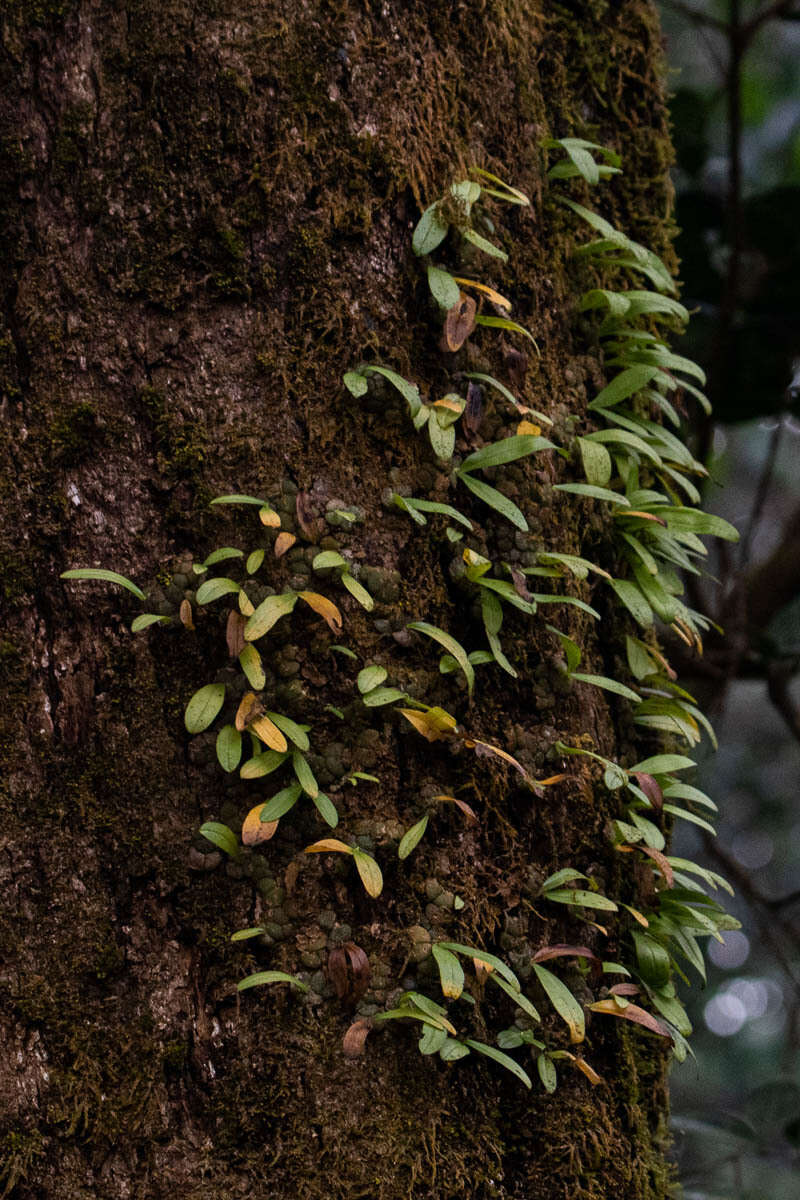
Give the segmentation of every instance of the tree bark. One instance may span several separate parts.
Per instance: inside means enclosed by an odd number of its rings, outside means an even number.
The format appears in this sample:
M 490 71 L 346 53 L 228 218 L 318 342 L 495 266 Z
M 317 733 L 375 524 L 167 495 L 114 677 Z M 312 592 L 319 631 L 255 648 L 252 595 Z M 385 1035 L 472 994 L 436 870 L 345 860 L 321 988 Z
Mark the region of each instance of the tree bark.
M 492 170 L 532 196 L 531 210 L 497 209 L 509 266 L 490 273 L 538 338 L 521 394 L 566 439 L 602 375 L 574 313 L 588 275 L 570 259 L 575 230 L 546 189 L 544 138 L 583 135 L 623 153 L 625 173 L 603 187 L 604 213 L 661 253 L 669 236 L 668 144 L 657 21 L 648 1 L 397 0 L 4 0 L 2 7 L 2 503 L 2 677 L 3 938 L 0 1091 L 4 1195 L 47 1200 L 96 1197 L 469 1197 L 657 1200 L 667 1195 L 665 1053 L 661 1041 L 617 1021 L 591 1022 L 586 1055 L 605 1082 L 595 1088 L 564 1064 L 553 1096 L 475 1055 L 450 1065 L 420 1055 L 408 1027 L 375 1029 L 359 1059 L 344 1056 L 341 1039 L 354 1018 L 384 1008 L 403 984 L 437 995 L 434 966 L 418 953 L 420 930 L 486 948 L 521 966 L 545 943 L 580 942 L 615 960 L 620 936 L 533 906 L 538 882 L 563 865 L 591 872 L 609 894 L 636 903 L 638 882 L 623 871 L 603 832 L 615 799 L 571 761 L 569 782 L 533 794 L 504 763 L 421 739 L 392 707 L 365 709 L 353 687 L 358 666 L 385 664 L 391 684 L 454 713 L 470 736 L 501 747 L 538 778 L 562 768 L 552 743 L 583 738 L 608 757 L 641 756 L 623 701 L 563 681 L 545 617 L 506 616 L 502 636 L 520 678 L 482 666 L 472 704 L 456 674 L 439 674 L 438 648 L 404 630 L 415 619 L 449 629 L 470 651 L 486 643 L 441 517 L 420 528 L 381 501 L 384 488 L 458 504 L 480 524 L 476 550 L 524 566 L 540 548 L 603 555 L 608 522 L 549 486 L 566 467 L 512 467 L 503 479 L 529 520 L 527 537 L 454 488 L 390 390 L 359 402 L 342 388 L 342 373 L 364 359 L 388 365 L 440 396 L 457 366 L 509 377 L 497 339 L 447 355 L 409 237 L 420 212 L 473 164 Z M 228 864 L 195 833 L 205 819 L 237 822 L 276 789 L 218 769 L 212 731 L 189 740 L 182 723 L 187 698 L 206 681 L 231 678 L 220 603 L 138 636 L 128 630 L 136 608 L 129 594 L 58 579 L 68 566 L 109 566 L 137 580 L 169 615 L 197 585 L 191 569 L 216 545 L 268 549 L 256 589 L 315 586 L 339 604 L 346 628 L 337 640 L 309 608 L 275 627 L 266 656 L 268 705 L 312 726 L 312 765 L 342 814 L 335 836 L 360 840 L 384 868 L 384 893 L 370 900 L 347 861 L 300 852 L 328 831 L 309 802 L 299 805 L 265 846 Z M 557 624 L 583 645 L 585 669 L 611 672 L 624 620 L 598 597 L 603 623 L 563 608 Z M 280 560 L 252 510 L 208 509 L 210 498 L 231 491 L 267 497 L 299 542 Z M 367 953 L 372 979 L 358 1005 L 338 1000 L 330 980 L 329 953 L 350 940 Z M 379 603 L 371 614 L 309 563 L 334 538 Z M 399 863 L 397 840 L 439 792 L 467 799 L 480 817 L 475 826 L 438 807 L 415 854 Z M 500 993 L 461 1013 L 462 1029 L 489 1042 L 514 1013 Z M 236 995 L 235 981 L 258 968 L 300 972 L 311 992 L 276 987 Z M 516 421 L 490 398 L 472 448 L 516 429 Z M 263 923 L 263 940 L 230 945 L 233 930 Z M 568 1049 L 563 1023 L 548 1010 L 547 1039 Z M 566 978 L 584 1000 L 593 988 L 575 971 Z M 358 665 L 328 650 L 339 639 L 358 655 Z M 345 783 L 354 770 L 381 782 Z

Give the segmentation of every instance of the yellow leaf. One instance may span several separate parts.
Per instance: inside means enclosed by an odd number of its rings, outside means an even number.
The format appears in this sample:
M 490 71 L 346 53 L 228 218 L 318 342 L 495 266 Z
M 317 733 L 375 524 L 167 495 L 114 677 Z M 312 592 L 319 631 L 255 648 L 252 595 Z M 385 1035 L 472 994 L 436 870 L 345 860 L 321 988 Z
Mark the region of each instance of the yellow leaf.
M 281 557 L 294 545 L 297 539 L 295 535 L 286 531 L 282 531 L 277 537 L 274 544 L 274 553 L 276 557 Z
M 234 724 L 236 729 L 241 732 L 245 729 L 250 721 L 260 714 L 261 710 L 260 702 L 253 691 L 247 693 L 243 696 L 236 713 Z
M 257 845 L 272 838 L 278 827 L 278 821 L 264 822 L 260 821 L 260 813 L 264 807 L 264 803 L 260 803 L 250 810 L 245 819 L 242 826 L 242 840 L 245 845 Z
M 281 521 L 279 514 L 268 505 L 264 505 L 259 511 L 259 517 L 262 524 L 268 527 L 275 528 L 280 527 Z
M 286 739 L 283 734 L 270 718 L 265 715 L 261 715 L 248 724 L 248 729 L 255 733 L 263 743 L 272 749 L 281 752 L 286 751 L 288 747 Z
M 342 631 L 342 617 L 340 611 L 336 605 L 326 597 L 314 592 L 303 591 L 298 594 L 314 611 L 324 619 L 333 633 L 338 634 Z
M 541 433 L 541 427 L 526 419 L 519 422 L 516 431 L 517 435 L 526 435 L 539 436 Z
M 253 605 L 247 596 L 243 588 L 238 594 L 238 603 L 240 612 L 243 616 L 248 617 L 252 615 L 255 610 Z
M 494 303 L 505 309 L 510 313 L 512 306 L 510 301 L 488 285 L 470 279 L 459 277 L 453 277 L 457 283 L 473 288 L 485 294 Z
M 535 779 L 534 782 L 535 786 L 540 787 L 552 786 L 570 777 L 567 775 L 562 773 L 542 779 Z
M 403 716 L 429 741 L 441 740 L 449 736 L 456 727 L 456 720 L 444 710 L 438 707 L 434 707 L 425 712 L 409 709 L 399 709 Z
M 352 851 L 358 872 L 367 893 L 374 898 L 380 895 L 383 885 L 382 873 L 376 861 L 368 854 L 356 846 Z
M 460 414 L 463 410 L 464 406 L 463 402 L 460 404 L 446 396 L 434 402 L 434 403 L 431 407 L 445 408 L 445 409 L 456 412 Z
M 649 921 L 639 910 L 627 904 L 623 904 L 623 906 L 634 918 L 639 924 L 645 928 L 649 928 Z
M 574 1065 L 585 1075 L 592 1085 L 602 1084 L 603 1080 L 599 1075 L 591 1066 L 591 1065 L 579 1056 L 573 1056 Z
M 353 851 L 352 847 L 337 839 L 331 838 L 324 838 L 306 847 L 304 851 L 306 853 L 340 852 L 352 855 Z

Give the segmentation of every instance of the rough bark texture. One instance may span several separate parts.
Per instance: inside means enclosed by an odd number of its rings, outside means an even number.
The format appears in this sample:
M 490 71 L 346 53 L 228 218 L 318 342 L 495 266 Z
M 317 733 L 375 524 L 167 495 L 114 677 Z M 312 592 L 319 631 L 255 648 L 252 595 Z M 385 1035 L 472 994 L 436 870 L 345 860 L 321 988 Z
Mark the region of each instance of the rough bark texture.
M 472 163 L 494 170 L 532 195 L 532 210 L 498 210 L 510 267 L 491 271 L 536 333 L 543 356 L 530 362 L 524 394 L 565 439 L 601 375 L 574 313 L 588 276 L 569 257 L 575 228 L 547 195 L 542 138 L 575 134 L 618 148 L 626 173 L 603 190 L 604 212 L 662 253 L 667 239 L 669 157 L 656 20 L 647 1 L 454 0 L 4 0 L 2 7 L 2 306 L 0 310 L 2 679 L 2 991 L 0 1089 L 4 1195 L 64 1200 L 94 1197 L 515 1197 L 648 1200 L 665 1197 L 665 1055 L 657 1039 L 595 1020 L 587 1053 L 605 1085 L 564 1070 L 555 1096 L 526 1092 L 514 1078 L 475 1056 L 450 1066 L 420 1056 L 407 1028 L 372 1033 L 362 1059 L 345 1059 L 341 1040 L 354 1011 L 337 1001 L 324 972 L 331 947 L 350 938 L 368 953 L 373 977 L 364 1002 L 381 1005 L 405 977 L 434 994 L 429 964 L 410 962 L 409 927 L 437 928 L 523 963 L 545 942 L 588 941 L 615 959 L 617 936 L 531 910 L 537 879 L 565 864 L 591 870 L 611 894 L 635 901 L 636 881 L 622 872 L 603 835 L 615 801 L 574 765 L 571 783 L 535 796 L 500 764 L 424 743 L 390 708 L 367 710 L 354 700 L 354 667 L 326 650 L 333 638 L 309 610 L 275 627 L 267 662 L 269 704 L 311 724 L 319 781 L 338 798 L 343 836 L 359 837 L 384 866 L 384 895 L 369 901 L 349 864 L 299 854 L 326 831 L 310 803 L 240 868 L 200 849 L 195 830 L 208 817 L 235 822 L 272 788 L 220 772 L 210 733 L 189 741 L 182 713 L 191 691 L 228 669 L 219 604 L 197 615 L 195 633 L 176 625 L 131 635 L 132 598 L 96 585 L 63 585 L 57 576 L 69 565 L 111 566 L 140 581 L 172 613 L 193 583 L 186 565 L 222 543 L 250 549 L 264 540 L 257 519 L 207 509 L 211 496 L 235 490 L 270 497 L 299 545 L 260 570 L 261 587 L 303 586 L 325 535 L 352 555 L 379 604 L 369 615 L 333 580 L 315 585 L 341 603 L 347 642 L 364 662 L 384 662 L 395 685 L 455 712 L 471 733 L 503 747 L 537 775 L 553 772 L 552 741 L 588 736 L 604 755 L 635 751 L 622 703 L 563 685 L 543 618 L 506 617 L 504 636 L 522 672 L 517 683 L 485 667 L 471 707 L 456 675 L 440 676 L 433 645 L 392 636 L 416 618 L 453 630 L 470 649 L 484 644 L 471 598 L 450 571 L 459 554 L 436 519 L 422 529 L 380 503 L 385 486 L 454 503 L 450 482 L 390 392 L 362 403 L 343 392 L 341 373 L 362 358 L 389 364 L 439 393 L 452 375 L 409 236 L 417 215 Z M 457 501 L 482 524 L 476 547 L 508 560 L 545 547 L 607 555 L 605 519 L 549 488 L 555 476 L 539 461 L 504 475 L 530 520 L 527 540 L 462 492 Z M 481 813 L 478 828 L 439 811 L 415 855 L 397 864 L 397 839 L 432 793 L 456 791 Z M 558 621 L 585 646 L 586 670 L 613 669 L 621 617 L 604 607 L 601 627 L 571 608 Z M 306 972 L 308 999 L 280 989 L 236 995 L 233 985 L 250 966 Z M 497 342 L 479 339 L 457 362 L 502 373 Z M 515 429 L 508 413 L 489 405 L 476 445 Z M 270 933 L 263 944 L 230 945 L 231 930 L 263 921 Z M 357 506 L 365 517 L 349 529 L 325 523 L 326 510 Z M 380 786 L 341 782 L 355 768 L 379 776 Z

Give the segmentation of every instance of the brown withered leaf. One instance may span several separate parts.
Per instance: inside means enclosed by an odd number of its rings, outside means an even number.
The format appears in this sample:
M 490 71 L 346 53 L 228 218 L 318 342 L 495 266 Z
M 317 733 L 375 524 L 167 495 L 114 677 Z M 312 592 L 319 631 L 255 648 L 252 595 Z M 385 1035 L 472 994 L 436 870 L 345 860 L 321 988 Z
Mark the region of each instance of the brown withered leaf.
M 644 772 L 634 772 L 633 775 L 638 785 L 647 797 L 654 809 L 661 811 L 663 805 L 663 794 L 660 786 L 654 777 Z
M 477 433 L 481 424 L 484 412 L 483 397 L 483 389 L 470 380 L 467 389 L 466 404 L 462 419 L 462 424 L 469 433 Z
M 534 599 L 527 587 L 526 578 L 520 569 L 510 565 L 510 570 L 513 586 L 518 595 L 527 602 L 531 602 Z
M 432 798 L 438 802 L 446 802 L 451 803 L 458 807 L 471 822 L 478 823 L 479 818 L 470 805 L 464 801 L 456 797 L 448 795 L 437 795 Z
M 282 531 L 276 538 L 273 548 L 275 557 L 281 557 L 295 544 L 297 540 L 295 535 L 287 531 Z
M 336 946 L 329 952 L 327 963 L 327 975 L 334 988 L 337 997 L 342 1000 L 347 996 L 349 989 L 349 983 L 347 961 L 344 949 L 340 946 Z
M 352 974 L 351 994 L 353 1002 L 357 1002 L 367 991 L 371 977 L 371 970 L 368 958 L 364 950 L 351 941 L 346 943 L 344 948 L 350 963 Z
M 232 658 L 237 658 L 245 646 L 244 631 L 246 620 L 245 616 L 232 609 L 229 614 L 226 629 L 226 641 L 229 654 Z
M 553 944 L 548 946 L 541 947 L 533 956 L 533 962 L 543 962 L 553 958 L 564 957 L 580 957 L 595 961 L 600 961 L 591 949 L 582 945 Z
M 287 866 L 284 875 L 285 890 L 290 897 L 293 894 L 302 866 L 301 862 L 294 858 Z
M 457 352 L 475 328 L 477 307 L 474 299 L 462 292 L 457 303 L 447 313 L 444 326 L 443 339 L 444 348 L 451 352 Z
M 278 821 L 264 822 L 260 821 L 260 814 L 265 805 L 262 801 L 249 811 L 242 825 L 242 843 L 248 846 L 257 845 L 272 838 L 278 827 Z
M 637 510 L 629 509 L 624 509 L 624 516 L 629 517 L 634 517 L 648 520 L 659 524 L 664 527 L 668 527 L 666 521 L 659 517 L 653 514 Z
M 589 1006 L 590 1010 L 628 1020 L 638 1024 L 659 1036 L 670 1038 L 671 1034 L 666 1026 L 651 1014 L 638 1006 L 630 1003 L 623 1009 L 619 1008 L 612 997 L 598 1001 Z
M 365 1041 L 372 1027 L 372 1023 L 367 1018 L 360 1018 L 351 1025 L 345 1034 L 343 1040 L 343 1049 L 345 1056 L 353 1058 L 363 1055 Z
M 299 595 L 316 613 L 324 619 L 333 633 L 338 635 L 342 630 L 342 615 L 337 606 L 325 596 L 311 591 L 301 591 Z
M 184 627 L 190 630 L 194 630 L 195 626 L 194 624 L 191 604 L 186 598 L 180 603 L 179 614 L 179 618 Z
M 528 778 L 527 773 L 520 763 L 508 753 L 500 748 L 481 741 L 469 739 L 465 739 L 466 746 L 475 750 L 476 756 L 480 757 L 499 758 L 508 763 L 525 778 Z
M 322 525 L 315 515 L 308 493 L 304 492 L 298 492 L 296 498 L 296 512 L 298 524 L 302 532 L 309 541 L 315 542 L 322 531 Z
M 665 855 L 660 851 L 653 848 L 638 844 L 637 848 L 654 860 L 660 869 L 669 889 L 674 886 L 674 875 L 672 867 Z

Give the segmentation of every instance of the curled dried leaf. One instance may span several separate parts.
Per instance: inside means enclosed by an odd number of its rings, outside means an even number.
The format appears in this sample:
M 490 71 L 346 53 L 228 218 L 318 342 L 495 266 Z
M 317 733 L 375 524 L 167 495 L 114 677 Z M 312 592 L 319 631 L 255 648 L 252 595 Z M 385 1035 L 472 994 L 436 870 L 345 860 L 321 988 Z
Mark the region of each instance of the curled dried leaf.
M 179 614 L 179 618 L 184 627 L 190 630 L 194 630 L 195 626 L 194 624 L 191 604 L 186 598 L 180 603 Z
M 273 549 L 275 557 L 281 557 L 296 543 L 297 539 L 295 535 L 287 531 L 282 531 L 276 538 Z
M 372 1027 L 371 1021 L 365 1018 L 360 1018 L 351 1025 L 345 1034 L 343 1040 L 343 1051 L 347 1057 L 355 1058 L 363 1054 L 366 1039 Z
M 341 946 L 335 946 L 328 955 L 327 970 L 328 977 L 332 984 L 337 997 L 341 1000 L 347 996 L 349 988 L 347 962 L 344 950 Z
M 245 693 L 241 700 L 234 720 L 235 728 L 240 732 L 244 730 L 250 722 L 254 720 L 263 713 L 263 708 L 258 698 L 253 691 Z
M 451 803 L 458 807 L 470 821 L 477 823 L 480 822 L 478 816 L 469 804 L 457 797 L 442 794 L 433 797 L 434 801 Z

